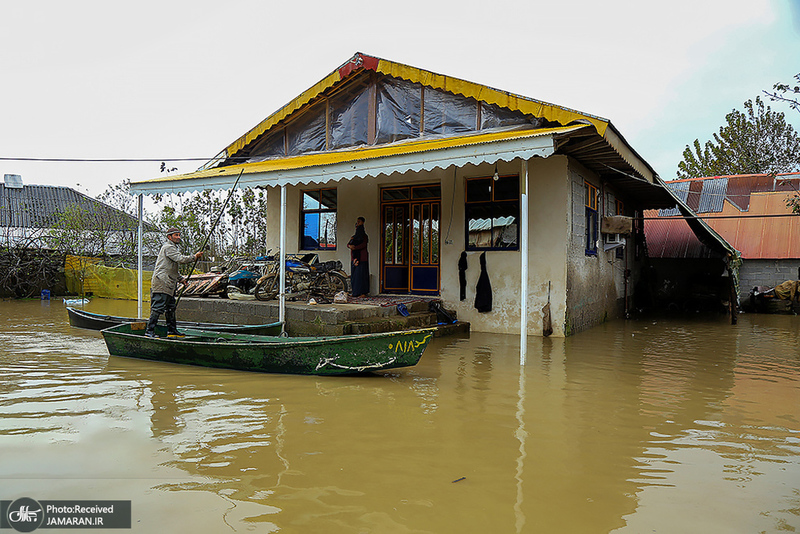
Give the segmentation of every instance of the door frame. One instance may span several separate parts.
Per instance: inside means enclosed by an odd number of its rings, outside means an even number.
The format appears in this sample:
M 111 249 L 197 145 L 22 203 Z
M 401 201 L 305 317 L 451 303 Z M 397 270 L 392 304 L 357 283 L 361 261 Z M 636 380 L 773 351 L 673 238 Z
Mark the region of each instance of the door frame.
M 380 189 L 380 225 L 381 230 L 380 251 L 380 277 L 379 284 L 381 292 L 406 294 L 439 295 L 441 287 L 441 187 L 438 183 L 398 186 L 388 186 Z M 394 220 L 393 236 L 397 234 L 396 224 L 402 224 L 402 263 L 386 263 L 387 243 L 387 214 L 389 209 L 393 209 L 392 216 Z M 429 221 L 427 237 L 423 236 L 424 228 L 420 225 L 419 246 L 423 246 L 427 240 L 429 248 L 426 263 L 421 260 L 425 258 L 422 248 L 419 252 L 419 261 L 414 263 L 412 255 L 414 220 L 414 206 L 419 207 L 419 219 Z M 414 282 L 418 280 L 414 274 L 422 275 L 426 271 L 429 276 L 434 269 L 435 285 L 430 284 L 425 288 L 415 287 Z M 387 287 L 387 280 L 398 277 L 406 282 L 401 286 Z M 423 218 L 424 211 L 423 206 L 430 206 L 427 219 Z M 402 208 L 401 222 L 397 217 L 396 208 Z M 437 250 L 434 250 L 434 231 L 436 235 Z M 396 253 L 398 247 L 394 246 L 392 253 Z M 436 216 L 434 229 L 434 211 Z M 433 263 L 434 256 L 437 261 Z

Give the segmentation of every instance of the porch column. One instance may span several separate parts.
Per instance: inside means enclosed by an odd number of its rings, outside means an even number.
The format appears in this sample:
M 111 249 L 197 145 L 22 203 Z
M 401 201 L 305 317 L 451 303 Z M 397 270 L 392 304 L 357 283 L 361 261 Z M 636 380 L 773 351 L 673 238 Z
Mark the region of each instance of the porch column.
M 520 365 L 525 365 L 526 361 L 527 347 L 528 293 L 528 183 L 528 161 L 525 159 L 521 159 L 521 168 L 520 221 L 519 225 L 520 247 L 520 257 L 521 261 L 520 268 L 521 285 L 520 290 Z
M 285 317 L 285 287 L 286 274 L 285 270 L 286 226 L 286 207 L 287 203 L 286 196 L 286 186 L 284 183 L 281 187 L 281 202 L 280 225 L 280 242 L 279 265 L 279 320 L 281 323 L 281 336 L 286 336 Z
M 138 222 L 137 245 L 138 266 L 137 281 L 138 318 L 143 318 L 143 232 L 143 195 L 141 192 L 138 196 Z

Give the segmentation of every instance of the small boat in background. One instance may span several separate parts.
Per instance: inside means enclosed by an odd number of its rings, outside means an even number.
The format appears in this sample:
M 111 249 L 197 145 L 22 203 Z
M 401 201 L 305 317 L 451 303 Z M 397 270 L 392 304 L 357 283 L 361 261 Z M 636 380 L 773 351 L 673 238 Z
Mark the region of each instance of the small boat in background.
M 81 299 L 63 299 L 63 303 L 67 306 L 71 306 L 82 305 L 88 304 L 90 302 L 89 299 L 83 298 L 79 298 Z
M 145 322 L 118 325 L 101 331 L 111 355 L 201 366 L 273 373 L 316 375 L 351 375 L 416 365 L 435 332 L 434 328 L 405 331 L 330 337 L 300 337 L 296 338 L 227 333 L 196 329 L 182 329 L 183 337 L 166 336 L 166 327 L 157 327 L 157 335 L 165 337 L 153 338 L 144 336 Z
M 70 326 L 94 330 L 100 330 L 121 324 L 140 323 L 142 319 L 115 316 L 93 313 L 67 306 Z M 238 325 L 181 321 L 177 321 L 178 329 L 193 328 L 209 330 L 220 332 L 242 333 L 256 335 L 279 335 L 281 331 L 281 322 L 256 325 Z M 164 325 L 163 317 L 159 324 Z

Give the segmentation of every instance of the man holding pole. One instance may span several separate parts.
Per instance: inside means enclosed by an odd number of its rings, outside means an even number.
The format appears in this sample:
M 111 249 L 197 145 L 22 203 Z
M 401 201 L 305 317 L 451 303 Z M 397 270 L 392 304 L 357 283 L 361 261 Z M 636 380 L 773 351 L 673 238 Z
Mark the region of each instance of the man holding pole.
M 179 281 L 186 283 L 179 275 L 179 265 L 198 261 L 204 253 L 200 250 L 193 255 L 182 255 L 178 248 L 181 238 L 181 231 L 176 228 L 171 228 L 166 231 L 166 242 L 161 248 L 158 254 L 151 282 L 151 302 L 150 306 L 151 312 L 145 334 L 149 337 L 156 337 L 155 330 L 156 325 L 162 313 L 164 314 L 169 335 L 180 335 L 177 329 L 175 292 Z

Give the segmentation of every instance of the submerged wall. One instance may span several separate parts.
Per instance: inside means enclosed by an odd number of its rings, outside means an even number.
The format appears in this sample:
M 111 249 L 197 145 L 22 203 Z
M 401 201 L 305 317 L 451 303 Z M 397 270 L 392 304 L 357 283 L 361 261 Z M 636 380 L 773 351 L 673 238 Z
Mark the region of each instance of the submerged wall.
M 566 155 L 529 159 L 529 185 L 528 328 L 528 335 L 542 335 L 543 309 L 548 302 L 548 290 L 554 336 L 563 336 L 580 331 L 622 314 L 625 294 L 632 295 L 632 279 L 626 285 L 625 270 L 633 265 L 633 246 L 625 247 L 623 257 L 618 259 L 616 251 L 603 252 L 602 237 L 597 256 L 586 256 L 585 249 L 584 179 L 594 182 L 611 205 L 615 199 L 614 192 L 603 186 L 595 175 Z M 460 300 L 458 261 L 466 246 L 465 201 L 465 179 L 473 177 L 490 177 L 494 172 L 494 165 L 485 165 L 384 176 L 377 179 L 358 179 L 287 188 L 287 253 L 299 252 L 299 208 L 301 204 L 301 190 L 322 187 L 337 187 L 337 249 L 330 251 L 317 251 L 321 261 L 340 259 L 349 273 L 349 251 L 346 247 L 358 216 L 366 217 L 366 231 L 370 238 L 371 295 L 379 292 L 381 231 L 380 222 L 380 191 L 382 187 L 437 183 L 441 185 L 440 252 L 440 296 L 448 308 L 456 311 L 459 319 L 470 322 L 473 331 L 518 334 L 520 330 L 520 291 L 521 256 L 518 250 L 486 250 L 487 272 L 492 286 L 493 306 L 491 313 L 478 313 L 474 304 L 482 251 L 467 251 L 466 300 Z M 280 188 L 271 187 L 268 195 L 269 247 L 277 251 L 279 244 Z M 498 162 L 498 172 L 502 175 L 522 172 L 522 161 Z
M 568 272 L 566 334 L 573 334 L 614 318 L 622 317 L 625 309 L 625 297 L 631 298 L 635 279 L 626 279 L 626 269 L 636 272 L 632 237 L 628 237 L 620 258 L 617 249 L 604 251 L 604 236 L 598 232 L 596 255 L 587 253 L 586 232 L 586 196 L 584 182 L 588 182 L 599 189 L 598 217 L 616 214 L 616 192 L 605 184 L 592 172 L 574 160 L 569 161 L 569 178 L 571 190 L 570 232 L 567 268 Z
M 764 286 L 773 287 L 787 280 L 800 280 L 800 260 L 794 259 L 783 259 L 779 260 L 765 259 L 745 259 L 739 271 L 740 301 L 744 303 L 748 302 L 750 291 L 757 286 Z

